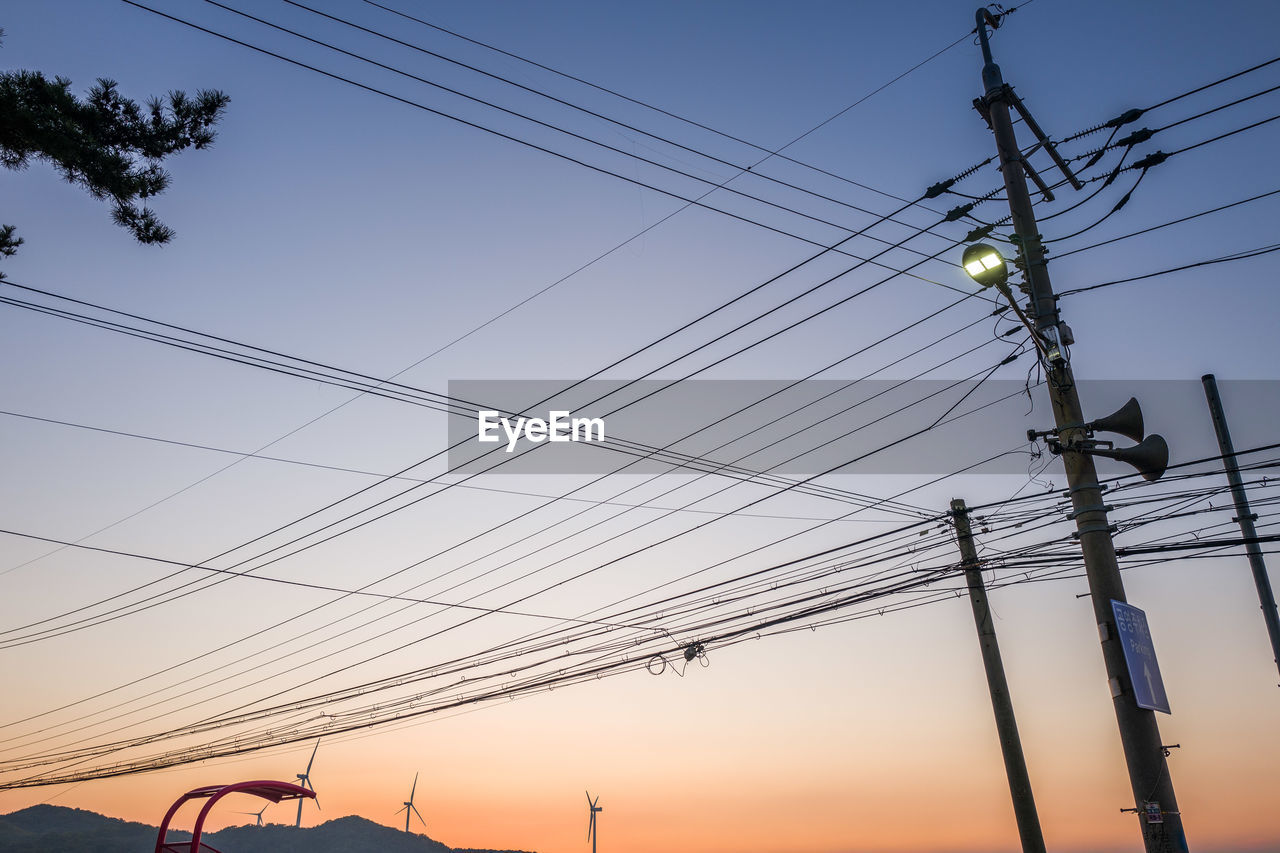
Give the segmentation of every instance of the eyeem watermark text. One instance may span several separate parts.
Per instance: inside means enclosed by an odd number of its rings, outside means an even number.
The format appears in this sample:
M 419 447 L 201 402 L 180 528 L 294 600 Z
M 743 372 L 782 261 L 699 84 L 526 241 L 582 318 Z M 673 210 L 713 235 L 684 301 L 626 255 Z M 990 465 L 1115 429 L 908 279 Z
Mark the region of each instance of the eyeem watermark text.
M 686 381 L 607 379 L 504 380 L 449 380 L 449 397 L 469 403 L 447 419 L 449 474 L 598 476 L 618 472 L 623 477 L 671 473 L 693 477 L 715 470 L 743 478 L 749 471 L 802 479 L 820 475 L 941 475 L 956 472 L 1019 476 L 1023 484 L 1050 460 L 1037 458 L 1025 439 L 1028 429 L 1043 430 L 1052 422 L 1042 388 L 1027 388 L 1024 380 L 881 379 L 866 378 L 790 380 L 696 379 Z M 1176 459 L 1193 459 L 1218 453 L 1212 434 L 1171 426 L 1205 422 L 1200 380 L 1123 380 L 1080 381 L 1086 412 L 1115 412 L 1131 395 L 1140 399 L 1147 424 L 1165 430 Z M 1230 416 L 1237 447 L 1252 447 L 1272 441 L 1280 418 L 1280 380 L 1218 380 L 1229 411 L 1232 399 L 1249 401 Z M 1121 463 L 1103 458 L 1104 476 L 1131 472 Z M 608 423 L 579 422 L 574 442 L 574 419 L 598 419 Z
M 603 418 L 573 418 L 568 410 L 551 411 L 549 419 L 518 417 L 512 420 L 493 410 L 482 410 L 477 413 L 478 423 L 478 441 L 484 443 L 499 443 L 502 439 L 497 431 L 505 433 L 508 453 L 513 452 L 521 435 L 528 441 L 535 444 L 545 441 L 556 442 L 603 442 L 605 438 L 605 427 Z

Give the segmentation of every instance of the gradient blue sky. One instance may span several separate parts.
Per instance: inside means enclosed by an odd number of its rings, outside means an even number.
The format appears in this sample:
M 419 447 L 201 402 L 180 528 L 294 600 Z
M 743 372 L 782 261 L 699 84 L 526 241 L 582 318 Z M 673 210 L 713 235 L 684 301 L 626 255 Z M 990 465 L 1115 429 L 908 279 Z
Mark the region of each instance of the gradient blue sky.
M 812 245 L 704 210 L 687 210 L 452 347 L 418 361 L 677 210 L 671 198 L 245 49 L 118 2 L 9 3 L 2 65 L 67 76 L 78 91 L 108 76 L 130 97 L 215 87 L 232 96 L 214 146 L 168 162 L 175 181 L 153 206 L 178 235 L 166 248 L 139 246 L 111 222 L 108 209 L 40 164 L 3 175 L 3 215 L 27 242 L 2 268 L 13 281 L 379 376 L 443 392 L 451 379 L 578 379 L 813 253 Z M 581 788 L 602 794 L 602 849 L 737 850 L 1012 850 L 1017 845 L 967 605 L 960 601 L 727 649 L 684 679 L 637 674 L 321 748 L 316 775 L 327 817 L 356 812 L 388 824 L 416 770 L 429 833 L 451 845 L 581 850 Z M 775 150 L 961 37 L 972 27 L 972 7 L 954 3 L 411 3 L 400 9 Z M 0 527 L 179 560 L 198 561 L 367 484 L 367 477 L 251 459 L 213 477 L 232 457 L 0 416 Z M 1280 746 L 1273 667 L 1245 566 L 1187 562 L 1128 573 L 1130 599 L 1148 610 L 1176 713 L 1160 720 L 1165 740 L 1184 744 L 1173 766 L 1193 846 L 1271 850 L 1280 837 L 1268 819 Z M 353 395 L 0 306 L 4 410 L 250 453 L 324 414 Z M 1011 16 L 992 42 L 1000 65 L 1041 124 L 1055 139 L 1275 57 L 1280 8 L 1270 2 L 1074 4 L 1037 0 Z M 1130 797 L 1082 580 L 1010 588 L 992 596 L 1047 835 L 1055 850 L 1133 849 L 1134 825 L 1117 811 Z M 1276 259 L 1273 254 L 1063 299 L 1082 379 L 1275 379 Z M 979 94 L 979 51 L 967 39 L 787 149 L 788 156 L 905 199 L 989 156 L 994 143 L 969 102 Z M 146 614 L 0 654 L 7 721 L 96 693 L 268 624 L 324 598 L 240 581 Z M 1078 239 L 1052 244 L 1110 210 L 1133 176 L 1042 228 L 1056 253 L 1278 188 L 1278 121 L 1174 158 L 1150 172 L 1124 209 Z M 458 490 L 282 566 L 280 574 L 350 588 L 528 508 L 524 497 Z M 938 285 L 904 277 L 713 370 L 713 378 L 794 379 L 957 298 Z M 306 44 L 196 0 L 154 0 L 156 9 L 684 194 L 697 185 Z M 254 13 L 428 78 L 722 183 L 735 171 L 276 2 L 257 2 Z M 1058 291 L 1274 244 L 1280 196 L 1054 262 Z M 271 447 L 273 456 L 390 473 L 445 447 L 442 415 L 363 397 Z M 0 625 L 21 624 L 103 598 L 158 575 L 152 566 L 0 539 Z M 759 152 L 357 3 L 317 0 L 314 5 L 735 162 L 754 162 Z M 302 746 L 233 762 L 78 786 L 0 793 L 0 811 L 50 801 L 153 822 L 178 792 L 223 777 L 293 778 L 310 752 Z M 546 612 L 577 612 L 796 529 L 792 520 L 735 519 L 541 601 Z M 629 380 L 842 268 L 832 257 L 609 376 Z M 1175 149 L 1277 114 L 1274 93 L 1161 134 L 1139 152 Z M 1183 460 L 1212 452 L 1212 432 L 1197 399 L 1148 417 Z M 910 502 L 942 511 L 954 495 L 979 504 L 1028 488 L 1025 477 L 961 477 L 914 492 Z M 1153 113 L 1134 126 L 1156 127 L 1277 84 L 1276 66 Z M 984 313 L 971 303 L 831 376 L 855 378 Z M 1266 406 L 1226 394 L 1239 448 L 1274 441 L 1275 384 L 1259 384 Z M 775 161 L 770 173 L 881 214 L 898 203 L 850 183 Z M 506 634 L 505 624 L 376 662 L 360 678 L 396 672 Z M 730 184 L 854 228 L 868 216 L 741 178 Z M 839 230 L 719 195 L 709 200 L 823 243 Z M 768 552 L 770 561 L 806 554 L 879 528 L 851 521 Z M 769 331 L 883 276 L 866 269 L 763 324 Z M 557 495 L 578 481 L 491 476 L 485 485 Z M 820 501 L 789 497 L 759 508 L 781 516 L 837 515 Z M 887 496 L 920 480 L 842 477 L 842 487 Z M 919 270 L 937 283 L 970 288 L 951 255 Z M 958 379 L 991 362 L 989 351 L 944 365 L 933 377 Z M 674 378 L 729 352 L 745 333 L 659 375 Z M 957 189 L 980 195 L 999 183 L 990 165 Z M 383 649 L 374 642 L 316 665 L 329 668 Z M 989 337 L 987 323 L 956 340 L 955 354 Z M 1019 446 L 1021 427 L 992 438 L 991 452 Z M 920 227 L 938 218 L 916 207 L 902 217 Z M 930 363 L 920 359 L 888 371 L 903 378 Z M 1092 415 L 1119 401 L 1085 399 Z M 1021 379 L 1026 359 L 997 376 Z

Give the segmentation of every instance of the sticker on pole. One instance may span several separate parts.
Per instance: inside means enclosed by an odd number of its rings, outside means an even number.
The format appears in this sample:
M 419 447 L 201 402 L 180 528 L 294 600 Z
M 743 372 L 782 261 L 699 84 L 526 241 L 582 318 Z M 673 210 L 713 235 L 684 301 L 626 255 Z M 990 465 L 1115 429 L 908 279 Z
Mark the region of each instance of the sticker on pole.
M 1139 707 L 1169 714 L 1171 713 L 1156 657 L 1146 616 L 1143 610 L 1125 603 L 1111 600 L 1112 608 L 1115 616 L 1117 632 L 1128 668 L 1136 702 Z

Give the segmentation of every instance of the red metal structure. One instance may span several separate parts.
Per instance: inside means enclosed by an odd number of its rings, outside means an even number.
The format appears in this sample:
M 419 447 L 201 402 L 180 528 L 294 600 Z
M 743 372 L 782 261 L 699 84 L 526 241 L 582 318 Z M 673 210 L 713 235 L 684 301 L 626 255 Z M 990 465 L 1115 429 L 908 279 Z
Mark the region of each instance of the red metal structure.
M 181 796 L 169 809 L 160 827 L 154 853 L 198 853 L 202 851 L 219 852 L 214 848 L 201 842 L 201 838 L 205 821 L 214 804 L 224 796 L 234 793 L 245 793 L 277 803 L 281 801 L 315 797 L 315 791 L 293 784 L 277 781 L 262 780 L 242 782 L 229 785 L 216 785 L 194 789 Z M 182 805 L 191 800 L 208 799 L 200 811 L 194 824 L 191 841 L 167 843 L 166 838 L 171 820 Z

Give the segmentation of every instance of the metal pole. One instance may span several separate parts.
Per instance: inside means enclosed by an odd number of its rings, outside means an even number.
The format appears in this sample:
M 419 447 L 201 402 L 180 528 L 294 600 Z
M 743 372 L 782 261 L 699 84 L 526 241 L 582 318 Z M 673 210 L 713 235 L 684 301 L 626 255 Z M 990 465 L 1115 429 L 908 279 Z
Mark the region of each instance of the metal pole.
M 1247 496 L 1239 471 L 1232 442 L 1214 375 L 1208 373 L 1201 378 L 1223 460 L 1223 464 L 1230 484 L 1237 515 L 1235 519 L 1241 530 L 1259 598 L 1277 667 L 1280 668 L 1280 619 L 1277 615 L 1277 606 L 1261 550 L 1256 540 L 1257 534 L 1253 523 L 1258 517 L 1251 512 Z
M 981 569 L 972 536 L 967 507 L 963 499 L 952 499 L 951 509 L 964 569 L 1000 743 L 1022 847 L 1023 853 L 1045 853 L 1046 850 L 1003 666 L 997 638 L 988 604 Z
M 1126 601 L 1109 524 L 1092 458 L 1079 450 L 1085 437 L 1083 413 L 1072 371 L 1059 342 L 1058 313 L 1009 110 L 1011 93 L 990 53 L 985 9 L 978 9 L 976 18 L 983 58 L 984 100 L 996 141 L 1016 239 L 1030 288 L 1035 323 L 1048 355 L 1044 359 L 1051 403 L 1057 428 L 1103 656 L 1121 740 L 1147 853 L 1184 853 L 1188 847 L 1154 711 L 1137 707 L 1110 601 Z

